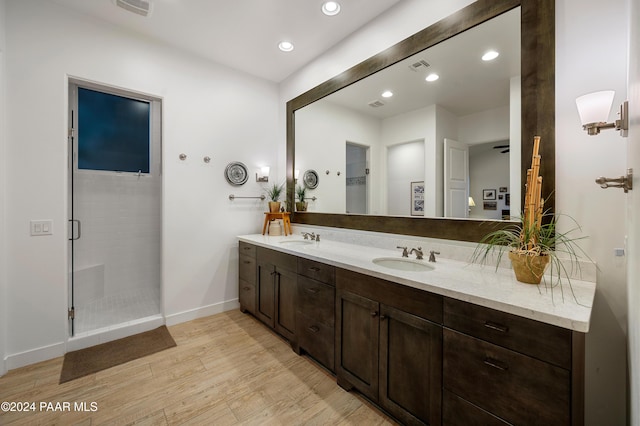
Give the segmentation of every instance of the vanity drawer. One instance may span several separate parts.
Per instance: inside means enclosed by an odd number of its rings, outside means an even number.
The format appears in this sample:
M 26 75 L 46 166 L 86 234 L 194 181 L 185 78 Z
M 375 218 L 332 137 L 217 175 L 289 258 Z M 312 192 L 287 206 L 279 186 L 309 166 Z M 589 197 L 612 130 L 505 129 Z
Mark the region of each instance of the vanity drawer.
M 571 331 L 566 329 L 510 314 L 452 299 L 445 298 L 444 307 L 444 325 L 467 334 L 551 363 L 566 369 L 570 369 L 572 352 L 571 346 Z
M 569 371 L 510 350 L 445 328 L 443 334 L 443 385 L 445 389 L 513 424 L 567 425 L 570 421 L 571 380 Z
M 252 257 L 242 254 L 239 257 L 239 279 L 255 285 L 256 281 L 256 261 L 255 257 Z
M 443 307 L 442 296 L 408 286 L 347 270 L 338 267 L 336 271 L 336 283 L 338 290 L 346 291 L 374 300 L 384 301 L 384 304 L 438 324 L 442 324 L 443 314 Z
M 297 258 L 296 256 L 261 247 L 257 247 L 257 257 L 260 264 L 270 264 L 275 265 L 279 268 L 284 269 L 291 271 L 296 271 Z
M 471 425 L 484 426 L 507 426 L 510 424 L 450 392 L 445 390 L 443 394 L 443 415 L 442 422 L 443 426 L 467 426 Z
M 333 286 L 335 285 L 335 267 L 333 266 L 310 260 L 302 258 L 298 258 L 297 267 L 297 273 L 299 274 Z
M 256 246 L 242 241 L 240 241 L 239 244 L 239 253 L 242 254 L 252 257 L 256 258 Z
M 246 281 L 240 278 L 239 283 L 239 300 L 241 308 L 243 311 L 248 311 L 255 314 L 256 306 L 256 288 L 255 284 Z
M 299 347 L 306 351 L 310 355 L 330 370 L 335 372 L 334 349 L 335 345 L 334 328 L 316 320 L 310 318 L 299 312 L 297 318 L 297 334 Z
M 322 323 L 333 327 L 335 319 L 335 288 L 317 281 L 304 277 L 298 276 L 298 308 L 300 312 L 306 316 Z

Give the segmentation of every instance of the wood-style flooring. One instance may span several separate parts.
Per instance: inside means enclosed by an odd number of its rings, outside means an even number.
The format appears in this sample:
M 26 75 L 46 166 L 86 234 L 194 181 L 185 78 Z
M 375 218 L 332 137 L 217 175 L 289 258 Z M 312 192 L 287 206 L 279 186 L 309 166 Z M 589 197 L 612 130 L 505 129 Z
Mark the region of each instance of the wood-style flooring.
M 24 412 L 0 412 L 0 425 L 94 425 L 103 424 L 126 425 L 308 425 L 386 425 L 395 423 L 356 394 L 345 391 L 337 385 L 333 377 L 306 357 L 296 355 L 287 342 L 270 331 L 253 317 L 236 310 L 168 327 L 178 346 L 137 360 L 60 385 L 58 383 L 63 357 L 10 371 L 0 379 L 0 402 L 35 403 L 37 409 Z M 70 411 L 46 411 L 47 407 L 65 409 L 64 403 L 69 403 Z M 84 404 L 86 411 L 79 410 L 74 404 Z

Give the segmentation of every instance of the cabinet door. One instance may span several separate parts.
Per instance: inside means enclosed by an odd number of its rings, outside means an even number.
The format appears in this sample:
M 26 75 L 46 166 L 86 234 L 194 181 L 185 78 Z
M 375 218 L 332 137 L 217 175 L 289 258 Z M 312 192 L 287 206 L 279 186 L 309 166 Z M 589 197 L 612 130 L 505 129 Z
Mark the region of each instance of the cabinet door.
M 437 425 L 441 424 L 442 362 L 442 328 L 427 320 L 394 308 L 381 304 L 380 325 L 380 366 L 379 371 L 380 405 L 406 424 L 424 424 Z
M 257 293 L 256 298 L 256 302 L 257 304 L 255 313 L 256 317 L 272 328 L 275 326 L 275 281 L 274 277 L 276 273 L 274 264 L 258 262 L 258 271 L 257 276 L 258 280 L 256 288 Z
M 336 338 L 338 383 L 343 386 L 349 384 L 374 401 L 378 400 L 378 356 L 379 334 L 379 304 L 373 300 L 345 291 L 339 291 L 337 296 L 336 323 L 339 327 Z
M 297 289 L 297 273 L 288 270 L 276 268 L 275 278 L 276 282 L 276 303 L 275 330 L 291 342 L 295 340 L 296 309 Z

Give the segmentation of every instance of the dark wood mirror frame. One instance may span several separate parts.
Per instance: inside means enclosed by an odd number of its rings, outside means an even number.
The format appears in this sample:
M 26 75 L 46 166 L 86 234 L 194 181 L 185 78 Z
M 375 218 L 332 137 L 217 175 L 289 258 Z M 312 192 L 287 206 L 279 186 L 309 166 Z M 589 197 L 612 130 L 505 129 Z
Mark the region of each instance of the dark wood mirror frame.
M 526 182 L 526 170 L 530 168 L 533 137 L 537 135 L 541 136 L 540 154 L 542 158 L 542 165 L 540 174 L 543 178 L 542 194 L 546 194 L 545 211 L 554 212 L 555 202 L 555 0 L 477 0 L 477 1 L 406 39 L 297 97 L 287 103 L 287 201 L 289 206 L 294 206 L 295 111 L 393 64 L 516 7 L 521 6 L 521 90 L 522 102 L 521 127 L 522 137 L 521 180 L 523 187 Z M 455 240 L 477 242 L 489 231 L 510 225 L 510 221 L 487 221 L 467 219 L 429 218 L 300 212 L 292 212 L 291 221 L 295 223 Z

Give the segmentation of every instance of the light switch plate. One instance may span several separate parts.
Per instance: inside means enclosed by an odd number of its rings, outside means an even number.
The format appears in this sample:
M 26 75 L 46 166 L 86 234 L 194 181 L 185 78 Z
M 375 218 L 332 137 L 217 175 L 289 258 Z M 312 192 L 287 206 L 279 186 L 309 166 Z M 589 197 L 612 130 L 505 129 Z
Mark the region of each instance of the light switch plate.
M 52 235 L 52 220 L 30 220 L 30 236 L 37 236 Z

